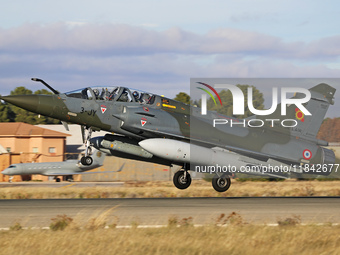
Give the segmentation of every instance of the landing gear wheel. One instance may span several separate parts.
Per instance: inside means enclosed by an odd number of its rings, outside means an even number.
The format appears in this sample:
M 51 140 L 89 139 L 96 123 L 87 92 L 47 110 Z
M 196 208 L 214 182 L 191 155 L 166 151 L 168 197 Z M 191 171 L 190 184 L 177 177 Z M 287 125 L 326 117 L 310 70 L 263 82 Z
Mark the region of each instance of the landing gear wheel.
M 218 192 L 224 192 L 228 190 L 230 188 L 231 182 L 230 178 L 226 175 L 218 176 L 217 174 L 213 177 L 212 181 L 212 185 L 214 189 Z
M 60 182 L 61 181 L 60 178 L 55 178 L 56 183 L 57 182 Z
M 186 189 L 190 186 L 191 182 L 191 177 L 189 173 L 185 171 L 179 171 L 174 174 L 173 181 L 174 185 L 179 189 Z
M 83 156 L 80 161 L 81 161 L 82 166 L 83 165 L 86 165 L 86 157 Z
M 88 166 L 92 164 L 93 162 L 93 161 L 92 157 L 88 156 L 85 157 L 85 156 L 81 158 L 81 163 L 84 165 Z
M 85 128 L 84 126 L 80 126 L 82 127 L 82 135 L 84 144 L 86 149 L 85 150 L 85 154 L 81 159 L 81 164 L 85 166 L 88 166 L 92 164 L 93 163 L 93 159 L 88 155 L 91 155 L 91 150 L 92 152 L 91 146 L 91 142 L 90 142 L 92 134 L 92 128 L 90 127 L 86 127 L 87 133 L 88 133 L 86 137 L 86 142 L 85 139 Z

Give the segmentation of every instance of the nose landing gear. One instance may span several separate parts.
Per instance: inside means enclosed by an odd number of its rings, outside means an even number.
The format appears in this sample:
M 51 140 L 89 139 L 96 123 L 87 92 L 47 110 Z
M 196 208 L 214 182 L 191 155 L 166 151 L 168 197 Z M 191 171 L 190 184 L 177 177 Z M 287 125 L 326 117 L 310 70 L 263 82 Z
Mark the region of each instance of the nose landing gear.
M 91 156 L 83 156 L 81 159 L 81 164 L 84 165 L 88 166 L 92 164 L 93 162 L 93 160 Z
M 85 157 L 84 155 L 81 159 L 81 164 L 87 166 L 91 165 L 93 162 L 93 158 L 90 156 L 91 152 L 91 147 L 90 140 L 92 135 L 92 131 L 91 127 L 87 128 L 87 133 L 86 141 L 84 141 L 85 133 L 85 128 L 86 127 L 82 126 L 82 133 L 83 139 L 85 146 L 86 150 L 85 151 Z

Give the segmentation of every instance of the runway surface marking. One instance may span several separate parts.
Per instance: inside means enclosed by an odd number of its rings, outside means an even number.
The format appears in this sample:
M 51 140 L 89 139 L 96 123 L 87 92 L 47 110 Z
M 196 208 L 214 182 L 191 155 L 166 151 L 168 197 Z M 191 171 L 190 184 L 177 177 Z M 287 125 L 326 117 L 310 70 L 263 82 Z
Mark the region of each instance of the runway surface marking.
M 75 185 L 75 183 L 70 184 L 65 186 L 63 186 L 60 188 L 65 188 L 70 187 Z

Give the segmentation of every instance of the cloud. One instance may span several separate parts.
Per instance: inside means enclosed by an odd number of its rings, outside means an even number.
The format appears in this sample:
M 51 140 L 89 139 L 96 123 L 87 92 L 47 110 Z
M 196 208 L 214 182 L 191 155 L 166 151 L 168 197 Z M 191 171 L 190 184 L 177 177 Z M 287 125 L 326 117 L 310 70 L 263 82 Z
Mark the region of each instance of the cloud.
M 60 91 L 67 91 L 92 85 L 123 85 L 172 96 L 181 91 L 188 91 L 190 77 L 339 77 L 340 70 L 328 68 L 332 62 L 337 62 L 340 52 L 338 47 L 340 40 L 340 35 L 309 42 L 287 42 L 281 38 L 265 34 L 229 28 L 223 28 L 210 31 L 205 34 L 198 34 L 186 31 L 175 27 L 164 31 L 158 31 L 142 26 L 134 26 L 123 24 L 92 24 L 72 22 L 45 25 L 29 24 L 9 29 L 0 29 L 0 68 L 2 75 L 0 79 L 0 94 L 8 94 L 11 87 L 23 86 L 32 86 L 32 90 L 40 89 L 39 84 L 32 84 L 29 79 L 34 76 L 46 79 L 57 86 Z
M 57 52 L 61 54 L 102 54 L 106 56 L 123 55 L 139 55 L 166 54 L 170 53 L 203 55 L 216 54 L 242 54 L 246 56 L 264 56 L 276 58 L 287 58 L 300 60 L 317 58 L 338 58 L 340 54 L 339 44 L 340 40 L 340 35 L 321 39 L 309 43 L 301 42 L 286 42 L 281 38 L 256 32 L 252 32 L 229 28 L 216 29 L 203 35 L 185 31 L 178 28 L 173 28 L 163 31 L 151 30 L 141 26 L 133 26 L 122 24 L 90 24 L 79 22 L 65 22 L 42 26 L 34 24 L 27 24 L 16 28 L 0 30 L 0 51 L 15 53 L 53 53 Z

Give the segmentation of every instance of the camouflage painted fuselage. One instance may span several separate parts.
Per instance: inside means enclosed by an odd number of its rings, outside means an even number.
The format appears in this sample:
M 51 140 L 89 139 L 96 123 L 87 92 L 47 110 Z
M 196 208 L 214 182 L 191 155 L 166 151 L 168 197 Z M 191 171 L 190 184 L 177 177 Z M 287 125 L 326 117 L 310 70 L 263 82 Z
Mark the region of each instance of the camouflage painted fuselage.
M 325 84 L 320 84 L 310 90 L 313 98 L 304 106 L 312 112 L 312 116 L 306 116 L 302 119 L 298 114 L 294 105 L 288 107 L 286 116 L 281 116 L 279 107 L 271 116 L 254 116 L 244 120 L 239 120 L 235 118 L 221 115 L 215 112 L 210 112 L 206 115 L 201 115 L 200 108 L 190 106 L 170 99 L 155 95 L 150 96 L 147 101 L 141 102 L 133 97 L 131 91 L 126 88 L 119 88 L 114 99 L 99 97 L 88 87 L 84 93 L 49 95 L 6 96 L 1 99 L 27 110 L 64 121 L 90 127 L 94 130 L 103 130 L 116 133 L 132 139 L 130 141 L 139 141 L 150 138 L 168 138 L 190 143 L 207 148 L 219 148 L 237 153 L 240 161 L 257 164 L 270 161 L 280 163 L 297 165 L 304 164 L 334 164 L 334 153 L 322 147 L 328 144 L 326 142 L 317 140 L 316 136 L 327 110 L 333 99 L 335 89 Z M 286 119 L 295 120 L 298 125 L 294 127 L 282 127 L 282 121 Z M 162 163 L 162 158 L 149 159 L 134 157 L 130 158 L 153 162 Z M 255 120 L 260 123 L 265 123 L 260 127 L 253 127 L 248 125 L 250 120 L 255 124 Z M 224 120 L 225 124 L 213 126 L 216 119 Z M 164 164 L 175 164 L 181 162 L 174 162 L 164 159 Z M 121 99 L 124 93 L 129 96 Z

